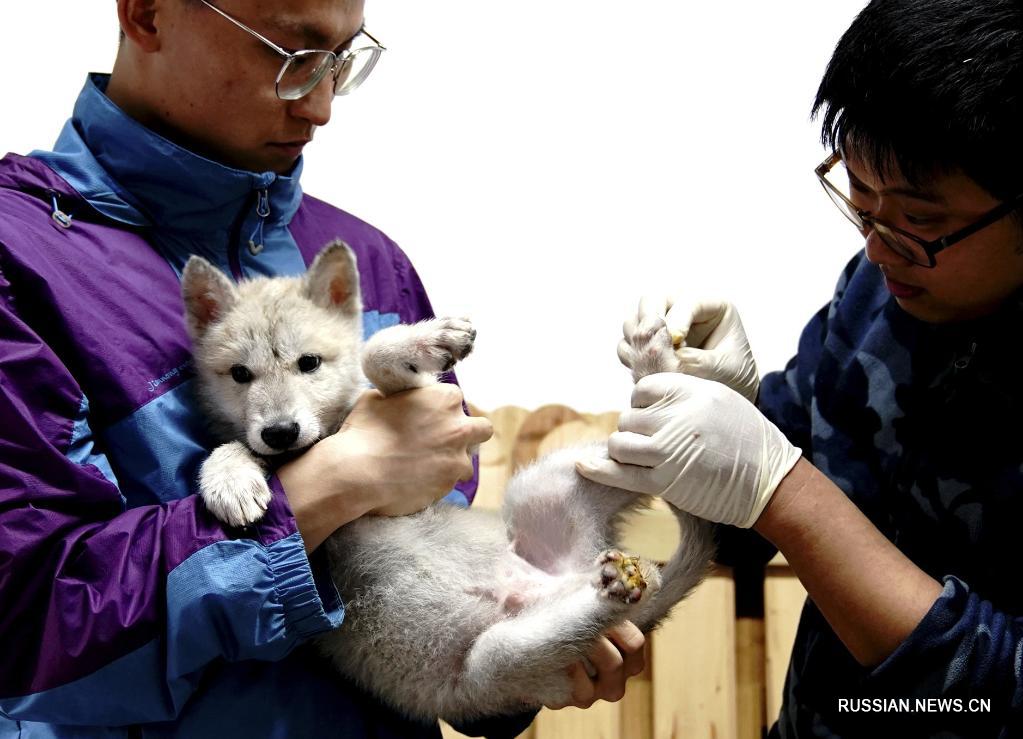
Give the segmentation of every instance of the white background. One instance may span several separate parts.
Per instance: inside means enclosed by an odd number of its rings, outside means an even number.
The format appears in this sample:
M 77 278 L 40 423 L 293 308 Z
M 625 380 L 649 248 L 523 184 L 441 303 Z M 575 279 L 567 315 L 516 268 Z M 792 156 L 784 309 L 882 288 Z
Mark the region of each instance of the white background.
M 833 46 L 865 0 L 747 0 L 697 3 L 680 0 L 526 0 L 498 3 L 481 0 L 367 0 L 367 26 L 389 49 L 363 89 L 335 103 L 333 121 L 307 150 L 304 189 L 366 219 L 392 236 L 412 257 L 439 314 L 471 315 L 479 330 L 477 349 L 459 372 L 469 400 L 484 409 L 512 403 L 530 408 L 554 401 L 594 413 L 627 405 L 630 380 L 614 354 L 624 315 L 646 291 L 723 296 L 738 304 L 762 372 L 781 367 L 794 350 L 803 323 L 829 298 L 841 267 L 860 245 L 860 238 L 827 199 L 811 172 L 825 154 L 808 111 Z M 118 41 L 114 0 L 58 0 L 33 3 L 4 3 L 0 23 L 7 31 L 0 53 L 3 82 L 0 152 L 49 148 L 66 119 L 87 71 L 109 71 Z

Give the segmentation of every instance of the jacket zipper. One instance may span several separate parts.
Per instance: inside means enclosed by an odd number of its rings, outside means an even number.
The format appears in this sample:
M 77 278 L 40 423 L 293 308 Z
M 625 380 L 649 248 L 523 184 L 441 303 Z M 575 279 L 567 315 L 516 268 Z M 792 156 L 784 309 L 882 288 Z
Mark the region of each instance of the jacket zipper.
M 248 242 L 249 253 L 256 257 L 264 249 L 263 239 L 263 232 L 266 219 L 270 214 L 270 207 L 268 190 L 265 187 L 257 192 L 257 202 L 256 211 L 258 218 L 257 227 Z
M 266 219 L 271 212 L 268 187 L 257 190 L 256 213 L 259 219 L 255 230 L 247 241 L 248 250 L 255 256 L 263 250 L 263 227 Z M 242 238 L 241 233 L 247 214 L 243 212 L 236 221 L 232 229 L 228 252 L 229 264 L 234 278 L 236 282 L 243 279 L 240 251 Z

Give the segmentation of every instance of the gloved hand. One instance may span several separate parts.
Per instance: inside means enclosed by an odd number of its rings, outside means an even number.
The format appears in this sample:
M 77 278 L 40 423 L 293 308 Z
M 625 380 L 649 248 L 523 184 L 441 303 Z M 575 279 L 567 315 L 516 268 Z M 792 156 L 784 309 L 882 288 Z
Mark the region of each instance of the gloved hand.
M 722 301 L 704 300 L 693 302 L 685 302 L 647 297 L 641 300 L 637 314 L 626 321 L 623 328 L 624 338 L 618 348 L 619 357 L 626 366 L 633 370 L 637 355 L 649 341 L 651 334 L 664 324 L 667 328 L 675 348 L 676 367 L 659 367 L 659 369 L 677 371 L 725 384 L 752 402 L 756 402 L 760 382 L 757 369 L 742 322 L 734 305 Z
M 685 512 L 713 521 L 748 528 L 756 522 L 782 480 L 800 458 L 801 452 L 747 400 L 722 384 L 678 373 L 660 373 L 641 379 L 633 390 L 632 409 L 621 414 L 618 432 L 611 435 L 607 447 L 611 459 L 584 459 L 576 464 L 580 475 L 601 484 L 661 497 Z

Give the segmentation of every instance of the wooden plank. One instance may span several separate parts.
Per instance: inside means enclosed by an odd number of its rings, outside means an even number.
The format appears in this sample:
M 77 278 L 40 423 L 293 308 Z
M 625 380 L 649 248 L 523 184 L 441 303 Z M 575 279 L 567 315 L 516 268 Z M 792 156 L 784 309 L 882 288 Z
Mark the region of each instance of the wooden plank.
M 584 419 L 578 419 L 559 424 L 546 434 L 537 446 L 536 453 L 537 459 L 558 449 L 586 442 L 606 440 L 608 435 L 605 430 L 591 421 Z
M 564 405 L 547 405 L 529 413 L 519 428 L 517 437 L 512 452 L 513 470 L 526 464 L 537 458 L 540 445 L 544 438 L 557 427 L 567 422 L 584 420 L 581 414 Z
M 786 673 L 800 614 L 806 598 L 806 591 L 785 562 L 773 560 L 766 569 L 764 588 L 765 670 L 766 716 L 768 726 L 774 723 L 779 714 Z
M 735 593 L 730 571 L 722 568 L 703 583 L 675 610 L 670 620 L 653 634 L 653 736 L 659 739 L 733 739 L 737 736 L 735 674 Z
M 670 559 L 678 545 L 680 537 L 677 521 L 665 502 L 655 498 L 651 507 L 630 513 L 625 517 L 622 528 L 621 544 L 623 549 L 631 553 L 640 554 L 655 561 L 664 562 Z
M 737 709 L 737 731 L 738 739 L 761 739 L 765 729 L 766 721 L 765 648 L 764 621 L 760 618 L 743 617 L 736 619 L 736 687 Z
M 474 505 L 482 508 L 498 509 L 502 501 L 505 487 L 512 470 L 512 453 L 519 428 L 528 414 L 525 409 L 509 406 L 487 413 L 470 406 L 470 415 L 487 417 L 494 426 L 494 436 L 480 447 L 480 481 Z

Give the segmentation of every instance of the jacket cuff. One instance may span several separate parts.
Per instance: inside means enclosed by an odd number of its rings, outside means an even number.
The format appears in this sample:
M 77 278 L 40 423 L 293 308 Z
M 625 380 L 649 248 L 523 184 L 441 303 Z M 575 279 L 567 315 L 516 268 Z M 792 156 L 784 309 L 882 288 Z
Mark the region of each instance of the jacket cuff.
M 304 639 L 340 626 L 344 616 L 344 609 L 338 592 L 329 576 L 325 554 L 321 552 L 311 558 L 306 555 L 301 535 L 297 532 L 267 547 L 267 560 L 276 594 L 283 608 L 285 629 L 296 636 Z
M 320 550 L 307 557 L 303 538 L 298 529 L 284 490 L 277 475 L 273 473 L 268 480 L 272 495 L 265 517 L 258 525 L 258 537 L 266 548 L 268 564 L 279 600 L 284 609 L 285 627 L 288 632 L 306 638 L 340 626 L 344 617 L 344 608 L 339 594 L 330 576 L 326 553 Z
M 970 589 L 954 575 L 943 578 L 944 588 L 929 610 L 906 639 L 879 665 L 871 672 L 870 679 L 883 681 L 895 678 L 907 663 L 912 664 L 915 670 L 925 669 L 929 652 L 951 632 L 955 631 L 957 623 L 961 620 Z

